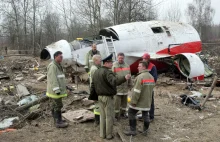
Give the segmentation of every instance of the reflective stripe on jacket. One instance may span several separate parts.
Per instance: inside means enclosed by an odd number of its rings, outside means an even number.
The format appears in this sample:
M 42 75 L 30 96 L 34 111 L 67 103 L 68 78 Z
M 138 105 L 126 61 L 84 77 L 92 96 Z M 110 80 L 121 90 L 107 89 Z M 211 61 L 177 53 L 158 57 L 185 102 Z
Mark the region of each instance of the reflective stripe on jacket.
M 66 90 L 66 86 L 65 77 L 62 66 L 54 61 L 50 63 L 47 68 L 47 91 L 46 95 L 51 98 L 57 99 L 59 98 L 66 97 L 67 95 Z M 57 95 L 58 94 L 60 95 Z
M 130 74 L 130 69 L 129 65 L 125 63 L 121 64 L 117 61 L 113 63 L 112 71 L 118 76 L 127 76 L 125 75 Z M 117 95 L 127 95 L 128 93 L 129 88 L 129 84 L 128 84 L 130 80 L 129 81 L 122 84 L 118 86 L 117 87 Z
M 149 111 L 151 106 L 152 96 L 153 89 L 155 85 L 155 82 L 153 76 L 147 71 L 149 70 L 145 70 L 141 72 L 140 72 L 138 76 L 136 77 L 134 87 L 132 91 L 131 101 L 129 105 L 129 107 L 137 110 L 145 111 Z M 137 105 L 135 107 L 132 105 L 131 104 Z

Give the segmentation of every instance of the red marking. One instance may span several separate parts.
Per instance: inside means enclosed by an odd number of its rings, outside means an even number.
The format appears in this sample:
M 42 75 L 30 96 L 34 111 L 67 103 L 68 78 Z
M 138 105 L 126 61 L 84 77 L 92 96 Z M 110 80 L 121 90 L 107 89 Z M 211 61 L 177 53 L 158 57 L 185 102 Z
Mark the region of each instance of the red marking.
M 154 60 L 149 61 L 154 65 L 156 66 L 157 70 L 159 70 L 163 69 L 168 68 L 168 65 L 166 63 Z M 138 68 L 137 70 L 139 62 L 143 60 L 142 59 L 138 59 L 137 61 L 130 65 L 131 73 L 134 74 L 138 73 Z
M 141 58 L 137 60 L 137 61 L 130 65 L 131 73 L 134 74 L 138 73 L 138 68 L 137 70 L 139 62 L 143 60 Z
M 142 80 L 141 84 L 142 82 L 142 84 L 145 83 L 154 83 L 156 81 L 152 80 Z
M 201 41 L 196 41 L 198 42 L 194 42 L 184 43 L 184 44 L 173 47 L 172 45 L 170 48 L 170 53 L 168 52 L 168 48 L 162 50 L 156 53 L 159 54 L 167 54 L 174 55 L 182 53 L 196 53 L 201 51 L 202 49 Z
M 131 69 L 129 68 L 116 68 L 115 67 L 114 72 L 126 71 L 129 71 Z
M 201 75 L 197 77 L 193 77 L 194 80 L 204 80 L 204 75 Z
M 148 69 L 150 72 L 155 65 L 150 62 L 148 66 Z

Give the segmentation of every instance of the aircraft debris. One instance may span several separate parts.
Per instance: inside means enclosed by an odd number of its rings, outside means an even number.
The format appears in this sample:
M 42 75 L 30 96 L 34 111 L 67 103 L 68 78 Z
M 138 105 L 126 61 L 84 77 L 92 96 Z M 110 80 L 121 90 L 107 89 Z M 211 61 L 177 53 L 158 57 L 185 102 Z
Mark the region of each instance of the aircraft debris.
M 82 105 L 85 106 L 91 106 L 89 105 L 94 104 L 94 101 L 92 100 L 88 100 L 88 98 L 84 98 L 82 101 Z
M 0 130 L 8 128 L 14 124 L 15 122 L 19 120 L 19 117 L 11 117 L 13 118 L 8 118 L 1 121 L 0 124 Z
M 20 84 L 19 83 L 16 87 L 18 97 L 19 96 L 20 97 L 29 95 L 30 93 L 24 85 Z
M 23 77 L 16 77 L 15 80 L 17 81 L 21 81 L 25 78 Z
M 24 98 L 17 103 L 19 106 L 25 105 L 35 101 L 38 100 L 37 96 L 35 95 L 30 95 L 32 96 L 28 96 Z
M 81 123 L 84 122 L 91 120 L 95 119 L 94 118 L 94 116 L 93 112 L 83 109 L 79 110 L 71 111 L 69 111 L 65 113 L 62 114 L 63 117 L 72 122 L 75 122 L 76 121 Z

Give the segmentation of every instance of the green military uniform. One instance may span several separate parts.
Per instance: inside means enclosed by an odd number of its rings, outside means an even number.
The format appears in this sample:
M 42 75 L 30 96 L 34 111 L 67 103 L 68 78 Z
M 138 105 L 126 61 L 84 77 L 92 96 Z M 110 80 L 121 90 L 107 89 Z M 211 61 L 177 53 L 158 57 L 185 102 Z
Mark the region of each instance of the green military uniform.
M 92 59 L 93 55 L 97 55 L 95 54 L 100 55 L 100 52 L 98 50 L 94 53 L 91 49 L 86 55 L 86 61 L 85 59 L 86 63 L 85 61 L 85 67 L 83 68 L 87 68 L 89 71 L 90 69 L 93 64 L 93 60 Z
M 99 66 L 93 65 L 92 64 L 90 71 L 90 86 L 91 88 L 92 79 L 95 72 L 98 68 L 101 68 Z M 100 115 L 100 112 L 98 102 L 97 103 L 96 101 L 95 106 L 94 112 L 95 116 L 98 115 Z M 99 118 L 100 117 L 96 118 L 99 119 Z
M 51 97 L 52 105 L 52 113 L 58 113 L 58 115 L 62 115 L 61 114 L 61 110 L 63 106 L 62 102 L 62 98 L 67 96 L 66 88 L 65 77 L 62 66 L 54 61 L 50 63 L 47 68 L 47 90 L 46 94 L 50 99 Z M 58 116 L 60 117 L 62 116 Z
M 117 95 L 114 96 L 115 110 L 115 114 L 117 118 L 118 118 L 120 114 L 123 114 L 124 115 L 126 111 L 127 103 L 127 98 L 129 87 L 129 82 L 126 82 L 124 83 L 119 86 L 117 86 Z M 114 62 L 112 69 L 113 72 L 120 76 L 124 76 L 128 74 L 130 74 L 130 68 L 128 64 L 124 63 L 120 64 L 117 60 L 116 62 Z
M 136 115 L 138 111 L 142 111 L 142 117 L 144 121 L 144 125 L 143 130 L 144 134 L 148 130 L 150 122 L 149 120 L 149 116 L 148 112 L 149 112 L 151 106 L 152 96 L 153 89 L 155 85 L 155 82 L 153 76 L 151 75 L 150 74 L 148 70 L 143 70 L 145 71 L 140 72 L 138 76 L 137 76 L 135 80 L 135 84 L 132 92 L 131 101 L 129 104 L 128 116 L 129 118 L 130 131 L 124 133 L 127 135 L 136 135 Z
M 116 77 L 114 73 L 106 67 L 104 66 L 95 71 L 93 78 L 92 87 L 91 89 L 94 89 L 98 95 L 98 99 L 100 108 L 100 118 L 101 116 L 100 123 L 100 137 L 109 139 L 112 138 L 113 125 L 114 115 L 114 103 L 113 96 L 116 95 L 117 91 L 116 86 L 126 81 L 125 77 L 123 76 L 118 76 Z

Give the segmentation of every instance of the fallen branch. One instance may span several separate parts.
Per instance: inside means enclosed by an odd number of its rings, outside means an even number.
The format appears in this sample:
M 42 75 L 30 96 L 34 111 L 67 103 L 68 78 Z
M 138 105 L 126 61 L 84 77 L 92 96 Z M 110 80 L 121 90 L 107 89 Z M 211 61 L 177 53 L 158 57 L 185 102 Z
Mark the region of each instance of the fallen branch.
M 122 141 L 123 142 L 127 142 L 125 138 L 124 139 L 124 135 L 119 128 L 117 128 L 117 132 Z
M 212 92 L 216 84 L 218 78 L 219 77 L 215 76 L 212 84 L 208 94 L 205 99 L 200 106 L 200 109 L 203 109 L 205 104 L 211 95 Z

